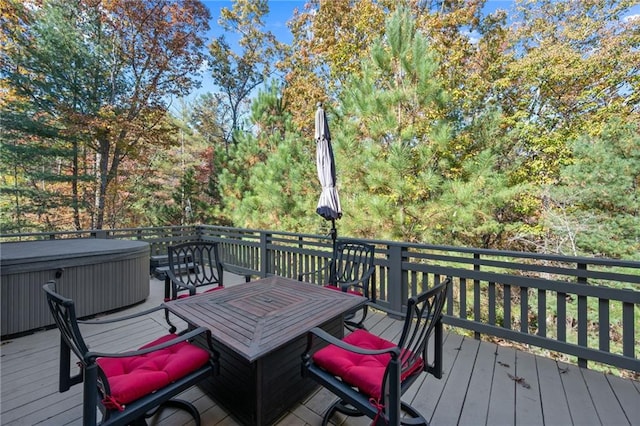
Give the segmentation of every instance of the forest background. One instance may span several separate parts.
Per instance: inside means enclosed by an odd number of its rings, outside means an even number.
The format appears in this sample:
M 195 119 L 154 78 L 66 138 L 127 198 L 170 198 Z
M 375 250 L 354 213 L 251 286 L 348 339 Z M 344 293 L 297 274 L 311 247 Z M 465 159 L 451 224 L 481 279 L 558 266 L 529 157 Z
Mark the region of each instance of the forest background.
M 0 58 L 0 225 L 2 233 L 176 225 L 198 223 L 324 234 L 329 225 L 314 212 L 320 191 L 315 165 L 314 114 L 319 101 L 329 114 L 343 216 L 339 223 L 340 236 L 640 260 L 640 19 L 629 14 L 636 2 L 625 0 L 516 0 L 512 9 L 483 13 L 484 0 L 311 0 L 288 21 L 293 40 L 285 45 L 264 25 L 270 4 L 263 0 L 237 0 L 221 11 L 219 36 L 207 40 L 211 12 L 198 0 L 141 0 L 0 0 L 2 52 Z M 202 72 L 213 78 L 215 89 L 189 101 L 184 100 L 200 83 Z

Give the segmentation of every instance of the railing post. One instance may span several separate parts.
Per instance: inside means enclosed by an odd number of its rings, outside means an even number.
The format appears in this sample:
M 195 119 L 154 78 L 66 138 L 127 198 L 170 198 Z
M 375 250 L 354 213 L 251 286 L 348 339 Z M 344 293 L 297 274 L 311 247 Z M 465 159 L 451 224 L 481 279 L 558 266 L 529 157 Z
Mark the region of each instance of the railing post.
M 196 225 L 194 228 L 195 235 L 196 237 L 196 241 L 203 241 L 203 230 L 201 225 Z
M 388 274 L 387 293 L 390 310 L 401 314 L 403 302 L 408 299 L 408 291 L 407 286 L 403 279 L 402 262 L 402 247 L 395 244 L 390 244 L 388 251 Z
M 577 315 L 578 325 L 578 334 L 577 338 L 579 346 L 586 348 L 588 345 L 588 337 L 587 328 L 588 322 L 587 296 L 579 295 L 577 299 L 578 307 Z M 577 358 L 578 366 L 583 368 L 587 368 L 587 360 L 583 358 Z M 576 268 L 580 271 L 586 271 L 587 267 L 586 263 L 578 263 Z M 581 284 L 587 284 L 587 278 L 578 275 L 577 282 Z
M 103 230 L 95 230 L 91 231 L 91 236 L 92 238 L 101 239 L 107 239 L 107 231 Z
M 269 263 L 269 259 L 270 257 L 267 251 L 267 235 L 271 235 L 261 231 L 260 234 L 260 244 L 259 248 L 260 252 L 260 271 L 262 277 L 266 277 L 269 271 L 268 267 Z
M 474 299 L 473 303 L 474 305 L 474 321 L 481 322 L 481 308 L 480 297 L 481 293 L 480 282 L 478 279 L 474 279 L 474 289 L 473 293 Z M 473 253 L 474 262 L 473 269 L 475 273 L 480 271 L 479 259 L 480 261 L 480 254 L 476 252 Z M 480 341 L 481 335 L 478 331 L 474 331 L 474 338 Z

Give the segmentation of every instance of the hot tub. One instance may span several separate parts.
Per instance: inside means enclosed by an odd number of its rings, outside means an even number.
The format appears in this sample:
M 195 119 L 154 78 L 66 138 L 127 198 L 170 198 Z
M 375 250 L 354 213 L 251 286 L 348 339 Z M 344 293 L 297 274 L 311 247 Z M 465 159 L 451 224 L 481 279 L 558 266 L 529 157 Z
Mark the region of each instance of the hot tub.
M 56 279 L 57 289 L 61 294 L 74 300 L 78 317 L 83 317 L 123 308 L 145 300 L 149 294 L 149 243 L 137 241 L 85 238 L 3 243 L 0 247 L 1 332 L 2 338 L 55 324 L 48 308 L 42 287 L 48 280 Z

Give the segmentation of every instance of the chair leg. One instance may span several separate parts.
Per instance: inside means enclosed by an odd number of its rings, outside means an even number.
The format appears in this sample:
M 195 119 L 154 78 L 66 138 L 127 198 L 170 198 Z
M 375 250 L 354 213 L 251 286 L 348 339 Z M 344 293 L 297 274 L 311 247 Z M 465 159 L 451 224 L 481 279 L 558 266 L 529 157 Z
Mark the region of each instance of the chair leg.
M 331 418 L 336 411 L 351 417 L 360 417 L 365 415 L 339 398 L 328 408 L 323 417 L 322 426 L 327 426 Z M 401 410 L 406 415 L 401 418 L 401 425 L 430 426 L 427 421 L 420 413 L 407 403 L 401 401 Z
M 409 417 L 406 416 L 402 417 L 401 422 L 402 425 L 416 425 L 429 426 L 429 424 L 425 418 L 416 410 L 408 404 L 401 401 L 401 408 L 402 412 L 408 414 Z
M 155 415 L 163 409 L 168 407 L 185 410 L 190 413 L 194 420 L 196 426 L 201 426 L 201 421 L 199 412 L 195 406 L 191 403 L 187 401 L 179 399 L 171 399 L 164 402 L 157 408 L 151 412 L 147 413 L 143 418 L 149 418 Z M 139 419 L 135 422 L 140 422 L 141 425 L 146 425 L 145 419 Z
M 348 320 L 345 320 L 344 323 L 345 328 L 352 332 L 356 330 L 357 329 L 366 329 L 362 323 L 356 322 Z
M 170 314 L 168 309 L 166 309 L 165 312 L 165 319 L 167 323 L 170 327 L 169 329 L 169 333 L 175 333 L 177 329 L 174 324 L 170 321 Z
M 348 416 L 353 417 L 361 417 L 365 414 L 361 412 L 345 402 L 344 400 L 338 399 L 328 408 L 324 415 L 323 420 L 322 426 L 326 426 L 331 418 L 335 412 L 339 412 Z
M 344 323 L 346 328 L 351 331 L 355 331 L 357 329 L 361 329 L 366 330 L 366 327 L 364 326 L 364 322 L 366 318 L 368 310 L 366 306 L 361 309 L 362 313 L 359 321 L 352 320 L 358 315 L 354 312 L 346 315 Z

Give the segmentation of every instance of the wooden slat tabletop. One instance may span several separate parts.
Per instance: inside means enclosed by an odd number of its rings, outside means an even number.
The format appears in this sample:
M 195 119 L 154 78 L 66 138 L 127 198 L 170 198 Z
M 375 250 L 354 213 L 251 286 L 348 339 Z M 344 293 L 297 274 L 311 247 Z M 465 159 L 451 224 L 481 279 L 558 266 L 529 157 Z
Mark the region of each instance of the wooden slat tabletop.
M 191 324 L 206 327 L 211 330 L 213 338 L 233 350 L 251 362 L 305 334 L 311 329 L 366 303 L 366 298 L 341 292 L 328 290 L 315 285 L 277 276 L 273 276 L 245 284 L 173 301 L 166 304 L 171 311 Z

